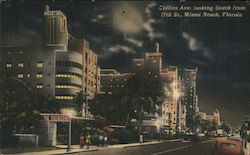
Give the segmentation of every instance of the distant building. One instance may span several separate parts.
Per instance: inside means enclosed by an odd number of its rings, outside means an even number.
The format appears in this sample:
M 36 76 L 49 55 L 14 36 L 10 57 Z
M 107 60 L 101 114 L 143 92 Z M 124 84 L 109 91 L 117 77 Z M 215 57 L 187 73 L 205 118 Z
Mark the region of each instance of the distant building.
M 211 122 L 215 122 L 219 127 L 221 124 L 221 120 L 220 113 L 218 109 L 216 109 L 213 113 L 212 115 L 209 115 L 203 112 L 198 112 L 198 115 L 202 118 L 200 119 L 206 120 Z
M 185 69 L 183 70 L 183 74 L 182 79 L 183 77 L 184 93 L 184 101 L 183 101 L 186 106 L 187 111 L 186 122 L 187 120 L 187 125 L 190 129 L 192 127 L 193 119 L 193 118 L 197 111 L 198 112 L 199 112 L 198 101 L 198 97 L 196 89 L 196 82 L 198 71 L 198 69 L 196 68 L 194 69 Z
M 182 108 L 180 100 L 180 85 L 179 74 L 179 70 L 177 66 L 170 66 L 161 71 L 161 78 L 164 88 L 164 92 L 166 96 L 166 98 L 163 104 L 162 105 L 162 118 L 163 124 L 168 126 L 170 127 L 172 132 L 175 133 L 178 129 L 180 132 L 181 128 L 181 119 L 185 118 L 184 117 L 182 113 Z
M 155 78 L 159 78 L 162 68 L 162 53 L 160 53 L 159 46 L 159 44 L 156 44 L 156 51 L 154 52 L 145 52 L 144 58 L 137 59 L 133 59 L 132 70 L 133 74 L 140 75 L 148 76 L 151 77 Z
M 131 78 L 131 73 L 120 73 L 113 69 L 102 69 L 100 70 L 101 84 L 101 92 L 102 94 L 113 95 L 122 91 L 123 90 L 124 90 L 128 80 Z

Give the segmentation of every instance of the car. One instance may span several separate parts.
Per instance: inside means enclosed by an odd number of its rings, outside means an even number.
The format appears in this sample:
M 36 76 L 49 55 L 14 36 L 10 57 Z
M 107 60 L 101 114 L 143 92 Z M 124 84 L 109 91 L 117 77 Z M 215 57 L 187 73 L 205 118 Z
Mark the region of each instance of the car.
M 198 142 L 201 140 L 201 137 L 197 136 L 199 135 L 193 134 L 188 134 L 184 136 L 184 141 Z
M 236 136 L 232 136 L 227 138 L 229 140 L 233 140 L 242 142 L 244 140 L 240 137 Z
M 241 141 L 232 140 L 226 139 L 221 139 L 217 140 L 211 155 L 244 155 L 244 153 Z

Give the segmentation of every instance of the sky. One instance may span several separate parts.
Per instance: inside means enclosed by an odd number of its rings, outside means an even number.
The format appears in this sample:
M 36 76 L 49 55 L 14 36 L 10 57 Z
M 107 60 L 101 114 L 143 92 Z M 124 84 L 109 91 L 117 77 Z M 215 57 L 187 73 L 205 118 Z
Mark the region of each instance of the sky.
M 167 5 L 181 5 L 177 2 L 146 1 L 142 2 L 130 1 L 94 1 L 82 2 L 78 1 L 74 2 L 67 1 L 54 2 L 50 1 L 42 2 L 26 2 L 4 3 L 2 0 L 1 11 L 0 29 L 2 33 L 1 38 L 3 45 L 40 46 L 42 37 L 43 17 L 43 9 L 45 4 L 49 5 L 51 10 L 61 10 L 67 17 L 69 33 L 77 38 L 84 38 L 90 42 L 90 46 L 99 56 L 99 65 L 103 68 L 114 68 L 121 72 L 130 72 L 132 59 L 142 57 L 144 53 L 154 51 L 156 42 L 160 44 L 160 50 L 163 54 L 163 62 L 164 66 L 174 65 L 183 68 L 191 68 L 198 67 L 197 91 L 198 93 L 200 110 L 211 114 L 214 109 L 218 108 L 222 116 L 222 120 L 231 124 L 237 126 L 246 115 L 250 115 L 250 60 L 250 16 L 249 5 L 245 2 L 239 2 L 237 3 L 246 6 L 247 10 L 242 18 L 161 18 L 158 7 L 162 4 Z M 208 5 L 213 5 L 227 3 L 224 5 L 233 5 L 232 2 L 209 2 Z M 186 2 L 190 6 L 204 3 L 206 2 Z

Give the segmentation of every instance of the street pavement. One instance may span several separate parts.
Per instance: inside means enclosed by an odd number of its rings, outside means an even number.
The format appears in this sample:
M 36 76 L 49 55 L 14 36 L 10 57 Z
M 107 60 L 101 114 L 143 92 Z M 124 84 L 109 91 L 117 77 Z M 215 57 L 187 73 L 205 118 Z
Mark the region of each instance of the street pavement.
M 216 139 L 208 139 L 201 142 L 196 142 L 198 143 L 192 142 L 180 142 L 182 141 L 168 142 L 158 143 L 147 145 L 141 145 L 129 146 L 121 148 L 114 148 L 100 149 L 96 151 L 90 152 L 86 152 L 76 153 L 79 155 L 211 155 L 212 150 Z

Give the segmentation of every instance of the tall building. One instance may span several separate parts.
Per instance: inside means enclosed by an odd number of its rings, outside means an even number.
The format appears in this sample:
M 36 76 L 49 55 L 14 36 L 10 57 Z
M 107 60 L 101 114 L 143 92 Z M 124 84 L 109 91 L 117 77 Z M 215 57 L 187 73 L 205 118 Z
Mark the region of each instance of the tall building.
M 162 70 L 162 54 L 159 49 L 159 45 L 157 42 L 155 52 L 145 52 L 144 57 L 144 58 L 137 59 L 133 59 L 132 70 L 133 74 L 142 75 L 146 75 L 146 76 L 158 78 L 159 77 Z
M 24 81 L 35 92 L 41 92 L 49 97 L 54 97 L 62 108 L 71 108 L 75 106 L 74 101 L 74 97 L 81 91 L 89 98 L 93 98 L 96 94 L 100 92 L 100 69 L 97 64 L 98 57 L 91 49 L 88 42 L 85 40 L 76 39 L 68 34 L 67 25 L 67 18 L 60 10 L 52 11 L 46 6 L 44 13 L 44 28 L 43 35 L 44 49 L 36 49 L 17 47 L 1 47 L 3 60 L 1 68 L 4 74 L 4 78 L 10 77 L 12 76 Z
M 180 97 L 179 80 L 179 71 L 177 66 L 170 66 L 161 71 L 161 78 L 164 88 L 164 92 L 166 97 L 163 104 L 162 105 L 162 117 L 163 125 L 171 127 L 170 128 L 171 132 L 175 133 L 177 129 L 179 115 L 178 117 L 178 110 L 180 102 L 179 97 Z
M 82 55 L 82 68 L 83 74 L 82 78 L 83 82 L 83 91 L 89 98 L 93 98 L 94 96 L 100 92 L 100 68 L 97 63 L 98 61 L 98 56 L 91 50 L 90 45 L 88 41 L 84 39 L 79 39 L 71 38 L 69 41 L 69 48 L 68 46 L 69 51 L 75 51 Z
M 185 91 L 184 98 L 184 103 L 186 106 L 187 111 L 187 115 L 186 119 L 187 125 L 189 128 L 192 128 L 193 118 L 196 113 L 199 112 L 198 101 L 198 97 L 196 89 L 196 82 L 198 70 L 197 68 L 193 69 L 184 69 L 183 72 L 183 77 L 184 93 Z
M 44 36 L 43 34 L 44 40 L 44 44 L 49 48 L 56 49 L 67 50 L 68 42 L 68 36 L 67 23 L 67 19 L 65 15 L 59 10 L 52 10 L 54 11 L 49 10 L 49 6 L 46 5 L 45 7 L 44 14 Z

